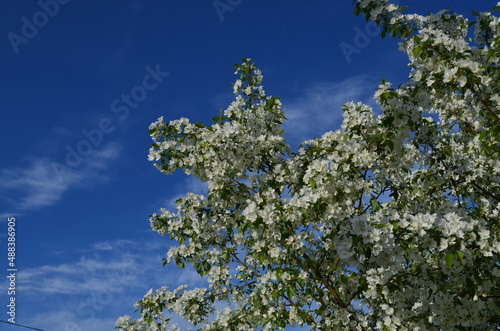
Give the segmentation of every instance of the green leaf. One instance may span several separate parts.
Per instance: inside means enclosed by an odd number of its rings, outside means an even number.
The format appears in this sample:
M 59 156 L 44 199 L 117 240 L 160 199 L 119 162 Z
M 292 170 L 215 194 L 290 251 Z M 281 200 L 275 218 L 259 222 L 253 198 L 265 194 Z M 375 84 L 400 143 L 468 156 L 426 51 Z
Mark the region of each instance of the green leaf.
M 372 254 L 372 250 L 369 246 L 365 251 L 365 257 L 369 259 L 371 258 Z
M 341 279 L 342 283 L 346 284 L 347 286 L 349 281 L 349 280 L 348 276 L 344 275 L 341 275 Z
M 200 122 L 195 122 L 194 124 L 199 128 L 205 128 L 205 126 Z
M 185 265 L 181 258 L 177 257 L 175 260 L 175 264 L 182 269 L 186 268 L 185 267 Z
M 390 126 L 392 125 L 394 121 L 394 117 L 392 116 L 387 116 L 382 120 L 382 124 L 385 126 Z
M 320 307 L 314 310 L 314 311 L 317 315 L 321 315 L 326 311 L 326 307 L 324 306 L 320 306 Z
M 451 268 L 453 264 L 455 258 L 455 254 L 453 252 L 446 254 L 445 260 L 448 266 Z
M 385 140 L 384 143 L 390 150 L 391 151 L 395 150 L 394 149 L 394 143 L 390 140 Z
M 199 275 L 202 276 L 206 275 L 210 270 L 211 268 L 211 264 L 206 261 L 204 261 L 197 265 L 196 266 L 196 270 Z
M 397 200 L 399 196 L 399 192 L 398 189 L 394 188 L 392 193 L 388 195 L 391 197 L 392 197 L 392 198 Z
M 280 283 L 282 280 L 281 274 L 282 276 L 282 271 L 280 268 L 278 271 L 277 269 L 276 276 L 277 279 Z
M 360 6 L 358 5 L 356 5 L 354 9 L 354 12 L 355 16 L 359 16 L 359 15 L 361 12 Z
M 456 251 L 456 254 L 460 261 L 461 262 L 463 261 L 463 257 L 464 257 L 463 253 L 459 251 Z

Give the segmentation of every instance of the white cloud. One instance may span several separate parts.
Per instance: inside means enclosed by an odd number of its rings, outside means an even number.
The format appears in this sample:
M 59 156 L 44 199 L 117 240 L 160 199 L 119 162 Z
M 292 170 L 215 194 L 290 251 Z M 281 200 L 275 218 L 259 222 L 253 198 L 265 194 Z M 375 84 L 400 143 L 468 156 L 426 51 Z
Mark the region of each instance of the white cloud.
M 162 258 L 168 248 L 166 246 L 167 240 L 159 237 L 160 241 L 150 241 L 115 240 L 91 244 L 89 248 L 66 252 L 71 255 L 78 253 L 82 254 L 77 260 L 55 265 L 46 265 L 34 268 L 26 268 L 21 271 L 22 281 L 19 285 L 20 289 L 28 293 L 38 293 L 46 295 L 83 295 L 93 292 L 105 291 L 113 287 L 117 292 L 121 292 L 125 287 L 129 288 L 137 285 L 140 277 L 152 272 L 147 278 L 151 279 L 152 274 L 162 271 Z
M 40 293 L 49 295 L 58 294 L 83 295 L 92 291 L 98 291 L 107 289 L 110 285 L 115 286 L 123 286 L 128 282 L 134 279 L 134 275 L 129 274 L 130 270 L 136 267 L 135 260 L 123 256 L 121 260 L 113 261 L 105 261 L 94 258 L 83 257 L 76 261 L 58 265 L 48 265 L 37 268 L 24 269 L 20 274 L 22 277 L 19 287 L 21 291 L 28 291 L 31 293 Z
M 80 186 L 88 186 L 88 183 L 94 183 L 109 179 L 108 178 L 105 171 L 113 161 L 117 159 L 120 153 L 120 146 L 115 143 L 110 143 L 96 150 L 86 158 L 82 160 L 81 164 L 73 169 L 66 167 L 64 173 L 58 173 L 54 168 L 54 162 L 46 158 L 32 158 L 28 160 L 26 166 L 14 168 L 0 169 L 0 181 L 2 185 L 0 188 L 0 198 L 6 201 L 14 213 L 18 215 L 27 210 L 31 210 L 52 205 L 58 202 L 62 197 L 64 192 L 73 187 Z
M 24 324 L 48 330 L 60 331 L 112 330 L 116 319 L 123 315 L 134 315 L 134 303 L 142 298 L 150 288 L 156 289 L 166 285 L 173 289 L 182 284 L 187 284 L 191 287 L 203 286 L 207 283 L 190 268 L 182 269 L 169 265 L 162 267 L 162 259 L 168 250 L 169 242 L 165 237 L 154 241 L 148 236 L 134 240 L 117 240 L 98 242 L 86 248 L 68 251 L 68 255 L 86 252 L 74 261 L 31 268 L 24 268 L 18 272 L 17 287 L 24 312 L 30 310 L 31 319 L 23 319 Z
M 290 101 L 283 100 L 284 105 L 283 108 L 287 119 L 284 124 L 285 134 L 294 148 L 296 143 L 313 138 L 316 136 L 320 136 L 325 132 L 339 129 L 342 118 L 342 105 L 350 101 L 360 101 L 369 104 L 373 104 L 372 97 L 375 91 L 376 84 L 365 76 L 356 76 L 340 82 L 318 83 L 304 90 L 302 94 L 295 99 Z
M 52 204 L 56 202 L 67 187 L 67 184 L 58 182 L 53 173 L 48 159 L 36 159 L 24 168 L 13 168 L 0 170 L 0 180 L 2 183 L 1 195 L 3 199 L 7 201 L 12 205 L 22 209 L 29 205 L 33 208 Z
M 62 309 L 51 311 L 52 312 L 37 313 L 32 316 L 30 320 L 30 325 L 43 330 L 60 331 L 85 331 L 89 330 L 96 331 L 106 331 L 113 330 L 114 326 L 115 318 L 86 318 L 79 316 L 77 312 L 62 308 Z

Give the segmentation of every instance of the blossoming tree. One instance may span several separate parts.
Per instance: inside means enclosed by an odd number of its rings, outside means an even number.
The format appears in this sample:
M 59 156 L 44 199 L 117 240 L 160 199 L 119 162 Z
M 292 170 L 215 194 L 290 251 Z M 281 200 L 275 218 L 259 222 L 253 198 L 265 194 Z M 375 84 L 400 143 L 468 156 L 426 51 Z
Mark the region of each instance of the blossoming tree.
M 134 321 L 126 315 L 117 321 L 117 328 L 128 330 L 165 330 L 170 322 L 164 312 L 174 312 L 197 327 L 212 330 L 284 329 L 296 325 L 316 330 L 447 330 L 493 329 L 500 324 L 500 260 L 499 256 L 500 182 L 500 19 L 489 12 L 475 14 L 475 23 L 449 10 L 426 16 L 404 14 L 401 8 L 382 0 L 359 0 L 354 9 L 382 27 L 382 34 L 400 38 L 400 49 L 408 54 L 411 70 L 408 81 L 396 89 L 383 80 L 375 94 L 382 113 L 376 116 L 370 107 L 361 103 L 349 103 L 343 106 L 343 121 L 340 129 L 303 143 L 295 154 L 286 144 L 281 127 L 285 119 L 279 98 L 264 95 L 261 72 L 248 59 L 235 69 L 240 78 L 233 84 L 236 100 L 209 126 L 183 118 L 167 123 L 161 118 L 149 127 L 153 142 L 149 158 L 162 173 L 169 174 L 178 169 L 208 184 L 208 191 L 203 195 L 189 193 L 177 202 L 177 212 L 162 210 L 150 218 L 153 229 L 177 242 L 168 252 L 165 263 L 173 263 L 182 268 L 188 263 L 209 280 L 206 288 L 188 289 L 185 285 L 171 291 L 166 287 L 148 293 L 136 305 L 142 317 Z M 474 39 L 467 37 L 469 27 L 474 27 Z

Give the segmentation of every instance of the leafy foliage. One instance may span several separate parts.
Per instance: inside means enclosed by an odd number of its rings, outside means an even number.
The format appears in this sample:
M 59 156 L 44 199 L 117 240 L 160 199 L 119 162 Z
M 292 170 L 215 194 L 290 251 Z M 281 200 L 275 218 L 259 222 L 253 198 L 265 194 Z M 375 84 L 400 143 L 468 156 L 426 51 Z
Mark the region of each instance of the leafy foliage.
M 149 158 L 162 173 L 169 174 L 178 169 L 209 184 L 206 195 L 189 194 L 177 201 L 177 213 L 162 209 L 150 218 L 153 229 L 179 243 L 169 250 L 165 263 L 175 263 L 181 268 L 189 264 L 210 283 L 207 288 L 189 290 L 184 286 L 172 291 L 165 287 L 154 293 L 150 291 L 137 305 L 143 317 L 135 321 L 127 316 L 117 320 L 117 328 L 129 330 L 164 330 L 170 320 L 163 318 L 163 311 L 178 313 L 184 319 L 209 330 L 283 329 L 289 325 L 305 325 L 318 330 L 367 330 L 490 329 L 500 324 L 500 265 L 499 250 L 500 178 L 500 83 L 499 79 L 500 19 L 489 13 L 475 13 L 477 20 L 469 23 L 464 17 L 446 10 L 426 16 L 403 14 L 398 6 L 379 0 L 356 1 L 355 11 L 382 26 L 382 34 L 401 38 L 400 48 L 409 55 L 411 70 L 408 81 L 396 89 L 383 80 L 374 96 L 383 112 L 377 117 L 370 107 L 361 103 L 346 103 L 341 128 L 302 144 L 295 154 L 285 142 L 281 126 L 286 119 L 278 98 L 266 96 L 262 86 L 262 74 L 248 58 L 235 68 L 240 78 L 232 85 L 237 99 L 209 125 L 191 122 L 184 118 L 167 123 L 161 118 L 149 127 L 153 142 Z M 474 43 L 466 34 L 471 25 L 476 30 Z M 227 309 L 217 310 L 225 301 Z

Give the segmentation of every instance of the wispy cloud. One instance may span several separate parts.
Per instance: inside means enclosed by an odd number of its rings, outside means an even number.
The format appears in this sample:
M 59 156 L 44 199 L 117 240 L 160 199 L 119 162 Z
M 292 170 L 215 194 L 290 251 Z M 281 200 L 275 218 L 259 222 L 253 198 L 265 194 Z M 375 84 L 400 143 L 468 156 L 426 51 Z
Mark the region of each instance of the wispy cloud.
M 28 304 L 33 305 L 29 310 L 39 312 L 28 319 L 23 319 L 25 324 L 56 331 L 70 330 L 111 330 L 116 319 L 124 314 L 133 315 L 134 309 L 133 304 L 141 298 L 151 288 L 155 289 L 165 285 L 172 289 L 184 283 L 194 287 L 204 285 L 204 281 L 191 268 L 181 269 L 169 265 L 162 267 L 162 260 L 169 246 L 168 239 L 158 237 L 158 240 L 153 240 L 149 237 L 135 240 L 113 240 L 94 243 L 87 247 L 68 251 L 68 255 L 80 254 L 74 261 L 19 270 L 17 287 L 24 307 Z M 75 329 L 72 325 L 80 327 Z M 50 301 L 50 305 L 44 304 Z
M 50 312 L 36 313 L 31 316 L 29 325 L 45 330 L 56 331 L 66 331 L 70 330 L 75 331 L 85 331 L 89 330 L 96 331 L 108 331 L 113 330 L 116 319 L 112 317 L 106 318 L 82 318 L 77 312 L 69 310 L 65 308 L 61 308 Z
M 147 274 L 150 280 L 161 280 L 162 260 L 168 248 L 168 239 L 159 237 L 158 240 L 149 241 L 139 240 L 135 241 L 129 240 L 116 240 L 93 243 L 87 248 L 76 249 L 68 251 L 68 255 L 79 255 L 78 259 L 64 263 L 53 265 L 45 265 L 35 268 L 23 269 L 21 273 L 23 281 L 18 285 L 22 291 L 51 295 L 65 294 L 72 295 L 84 295 L 94 291 L 100 291 L 112 288 L 117 289 L 121 287 L 131 288 L 140 285 L 139 278 Z M 160 272 L 155 279 L 153 271 Z
M 78 167 L 64 173 L 64 180 L 59 180 L 55 171 L 51 160 L 47 158 L 34 158 L 28 159 L 26 166 L 23 167 L 0 169 L 0 199 L 4 200 L 9 206 L 13 213 L 18 214 L 26 211 L 48 206 L 57 203 L 68 189 L 79 186 L 87 186 L 91 183 L 96 183 L 109 179 L 105 171 L 113 161 L 117 159 L 120 153 L 120 146 L 115 143 L 110 143 L 95 151 Z
M 369 104 L 373 104 L 372 98 L 376 85 L 369 77 L 363 76 L 356 76 L 340 82 L 330 82 L 318 83 L 306 89 L 295 99 L 289 101 L 284 100 L 284 109 L 287 120 L 284 126 L 286 135 L 292 145 L 305 140 L 321 135 L 325 132 L 338 129 L 342 119 L 342 105 L 350 101 L 360 101 Z

